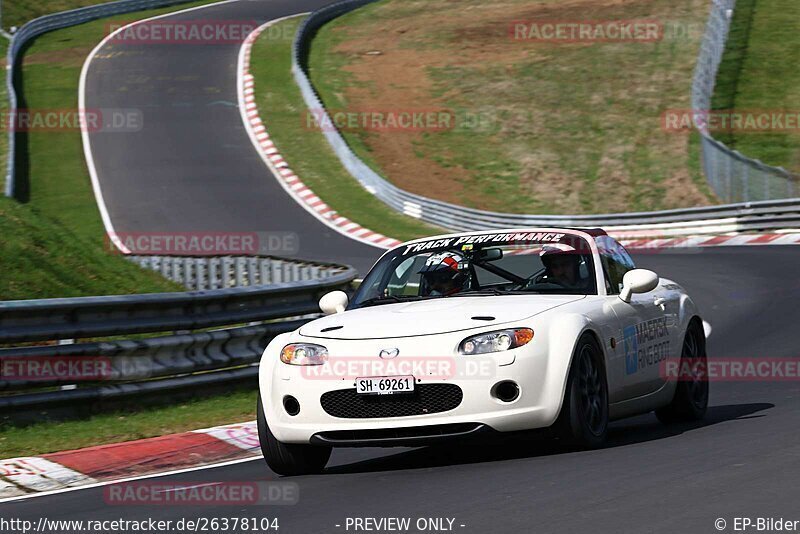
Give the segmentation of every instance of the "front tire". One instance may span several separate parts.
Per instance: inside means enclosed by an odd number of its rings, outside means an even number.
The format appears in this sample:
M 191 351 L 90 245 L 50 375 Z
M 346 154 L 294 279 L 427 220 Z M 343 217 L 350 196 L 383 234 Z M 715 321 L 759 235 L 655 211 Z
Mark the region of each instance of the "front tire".
M 585 333 L 579 340 L 573 356 L 561 411 L 555 425 L 560 438 L 572 446 L 589 449 L 599 447 L 606 441 L 609 414 L 608 405 L 608 391 L 603 354 L 594 337 Z
M 257 422 L 260 445 L 265 461 L 271 470 L 280 475 L 291 476 L 297 475 L 316 474 L 322 472 L 330 457 L 332 451 L 331 447 L 302 444 L 289 444 L 278 441 L 272 433 L 267 423 L 261 397 L 259 392 L 257 403 Z
M 682 347 L 677 387 L 671 403 L 655 412 L 657 417 L 662 423 L 669 424 L 677 422 L 686 422 L 702 420 L 706 414 L 709 396 L 709 390 L 705 334 L 699 321 L 695 320 L 690 323 L 687 329 Z

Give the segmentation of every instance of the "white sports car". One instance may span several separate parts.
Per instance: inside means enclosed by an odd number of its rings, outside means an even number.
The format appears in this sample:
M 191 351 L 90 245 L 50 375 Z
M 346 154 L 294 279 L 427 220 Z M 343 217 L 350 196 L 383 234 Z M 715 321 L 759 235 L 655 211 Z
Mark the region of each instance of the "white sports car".
M 603 231 L 560 228 L 531 228 L 443 235 L 405 243 L 383 254 L 350 300 L 344 292 L 327 293 L 319 303 L 326 316 L 310 322 L 293 332 L 277 336 L 264 351 L 260 366 L 258 413 L 259 435 L 266 462 L 276 473 L 288 475 L 320 472 L 335 446 L 411 446 L 486 433 L 552 428 L 560 438 L 582 448 L 602 445 L 609 421 L 655 410 L 662 422 L 703 418 L 708 400 L 704 328 L 695 304 L 680 286 L 649 271 L 636 268 L 625 248 Z

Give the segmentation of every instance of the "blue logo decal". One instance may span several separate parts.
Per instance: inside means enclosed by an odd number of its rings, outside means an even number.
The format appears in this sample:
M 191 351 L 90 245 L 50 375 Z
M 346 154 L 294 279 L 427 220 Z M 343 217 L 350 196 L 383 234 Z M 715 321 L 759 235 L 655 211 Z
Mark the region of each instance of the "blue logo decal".
M 624 344 L 626 367 L 626 374 L 630 375 L 638 371 L 638 342 L 636 334 L 636 327 L 632 324 L 631 326 L 625 327 L 623 331 L 624 339 Z

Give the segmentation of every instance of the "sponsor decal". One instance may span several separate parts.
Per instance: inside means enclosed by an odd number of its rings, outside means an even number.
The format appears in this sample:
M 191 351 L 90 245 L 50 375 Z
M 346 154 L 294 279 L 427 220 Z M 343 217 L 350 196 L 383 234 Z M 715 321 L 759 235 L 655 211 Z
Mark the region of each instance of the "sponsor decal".
M 626 374 L 630 375 L 649 367 L 660 363 L 669 357 L 670 351 L 669 331 L 666 317 L 661 317 L 625 327 L 623 331 L 626 368 Z
M 447 238 L 425 241 L 407 245 L 402 255 L 420 252 L 431 249 L 459 247 L 463 250 L 468 250 L 463 247 L 470 246 L 470 250 L 475 244 L 494 243 L 515 243 L 519 242 L 534 243 L 550 243 L 560 241 L 565 235 L 564 233 L 544 232 L 520 232 L 516 233 L 480 234 L 455 238 Z

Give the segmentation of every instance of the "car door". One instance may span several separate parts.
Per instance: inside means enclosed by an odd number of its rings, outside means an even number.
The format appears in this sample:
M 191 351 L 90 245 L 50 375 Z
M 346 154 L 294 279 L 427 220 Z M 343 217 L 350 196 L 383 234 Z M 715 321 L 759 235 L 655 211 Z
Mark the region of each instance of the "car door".
M 642 396 L 657 390 L 664 382 L 661 362 L 669 356 L 672 343 L 670 331 L 667 327 L 666 312 L 668 300 L 661 284 L 653 291 L 643 294 L 633 294 L 630 302 L 625 302 L 619 298 L 624 274 L 636 267 L 625 249 L 610 236 L 598 236 L 597 242 L 604 274 L 608 296 L 606 305 L 612 310 L 616 318 L 618 327 L 616 336 L 617 364 L 611 372 L 619 391 L 618 399 L 623 400 Z

